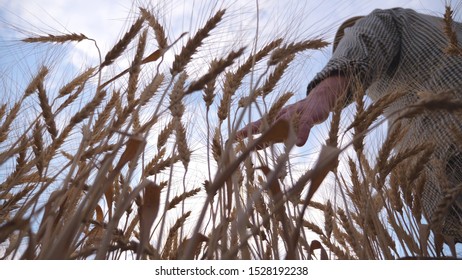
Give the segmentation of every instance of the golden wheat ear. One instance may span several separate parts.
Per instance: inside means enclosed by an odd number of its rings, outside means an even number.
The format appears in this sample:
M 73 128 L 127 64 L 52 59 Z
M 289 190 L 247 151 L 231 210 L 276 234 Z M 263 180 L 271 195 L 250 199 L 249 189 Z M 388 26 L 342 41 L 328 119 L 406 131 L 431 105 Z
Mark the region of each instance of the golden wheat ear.
M 23 42 L 30 43 L 55 43 L 62 44 L 68 42 L 73 42 L 71 41 L 79 42 L 83 40 L 90 39 L 80 32 L 80 34 L 72 33 L 70 34 L 59 35 L 55 35 L 49 34 L 44 36 L 30 37 L 22 39 Z

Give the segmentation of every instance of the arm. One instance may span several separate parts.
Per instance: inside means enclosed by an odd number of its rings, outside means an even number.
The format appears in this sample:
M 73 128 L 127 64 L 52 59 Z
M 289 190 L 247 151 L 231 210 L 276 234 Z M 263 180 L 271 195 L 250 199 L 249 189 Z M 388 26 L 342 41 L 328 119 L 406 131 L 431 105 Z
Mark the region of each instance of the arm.
M 307 97 L 282 109 L 277 118 L 281 119 L 290 120 L 295 116 L 300 116 L 296 145 L 301 146 L 306 143 L 310 131 L 313 126 L 326 120 L 335 105 L 336 100 L 343 95 L 348 94 L 354 90 L 353 86 L 359 82 L 363 88 L 366 88 L 392 66 L 394 60 L 399 57 L 400 43 L 400 33 L 392 10 L 383 11 L 377 10 L 360 20 L 352 27 L 345 30 L 345 34 L 327 65 L 313 80 L 308 86 L 308 93 Z M 261 119 L 248 125 L 238 132 L 238 137 L 243 137 L 260 132 Z
M 334 75 L 342 75 L 348 78 L 351 82 L 352 86 L 359 84 L 363 89 L 367 89 L 373 82 L 382 77 L 384 73 L 395 70 L 395 64 L 399 58 L 401 42 L 401 27 L 396 11 L 403 11 L 402 9 L 392 10 L 376 10 L 367 16 L 357 21 L 354 26 L 344 30 L 344 34 L 334 52 L 332 57 L 322 71 L 315 76 L 308 86 L 307 92 L 309 93 L 322 81 L 328 77 Z M 354 87 L 349 89 L 354 92 Z

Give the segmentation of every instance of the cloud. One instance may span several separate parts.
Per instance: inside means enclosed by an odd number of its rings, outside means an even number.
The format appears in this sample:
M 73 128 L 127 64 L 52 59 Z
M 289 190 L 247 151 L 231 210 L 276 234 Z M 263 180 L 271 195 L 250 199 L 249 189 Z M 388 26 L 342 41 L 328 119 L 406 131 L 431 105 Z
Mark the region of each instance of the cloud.
M 82 33 L 96 40 L 103 54 L 112 46 L 128 27 L 136 15 L 138 6 L 145 6 L 151 8 L 159 18 L 160 22 L 166 26 L 171 41 L 183 32 L 188 31 L 192 33 L 203 25 L 208 18 L 219 8 L 228 8 L 225 24 L 226 28 L 220 35 L 220 40 L 215 48 L 230 46 L 238 42 L 252 43 L 254 39 L 257 23 L 259 24 L 259 39 L 262 44 L 270 38 L 282 35 L 288 39 L 304 39 L 321 35 L 327 39 L 331 39 L 340 23 L 351 16 L 366 14 L 376 8 L 389 8 L 401 6 L 431 13 L 442 13 L 444 9 L 443 4 L 437 1 L 425 0 L 405 1 L 373 1 L 304 1 L 292 0 L 286 1 L 270 0 L 250 1 L 243 0 L 225 1 L 212 1 L 206 0 L 186 1 L 182 0 L 170 1 L 152 1 L 142 0 L 138 1 L 86 0 L 75 1 L 33 0 L 12 1 L 0 0 L 1 9 L 0 16 L 3 20 L 38 34 L 48 33 L 52 34 L 69 32 Z M 73 62 L 79 68 L 86 57 L 97 59 L 97 51 L 91 43 L 83 43 L 75 45 L 80 55 L 74 55 Z M 257 2 L 259 10 L 259 23 L 257 19 Z

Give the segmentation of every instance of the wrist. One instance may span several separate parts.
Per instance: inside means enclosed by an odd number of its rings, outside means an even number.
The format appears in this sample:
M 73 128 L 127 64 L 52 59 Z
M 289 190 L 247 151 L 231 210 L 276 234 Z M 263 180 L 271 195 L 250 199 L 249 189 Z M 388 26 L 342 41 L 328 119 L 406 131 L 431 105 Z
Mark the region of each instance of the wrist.
M 323 80 L 315 87 L 314 87 L 310 93 L 306 98 L 311 101 L 311 100 L 315 102 L 321 100 L 326 101 L 332 108 L 335 104 L 337 98 L 342 97 L 348 90 L 348 82 L 347 78 L 341 75 L 337 75 L 333 76 L 330 76 Z
M 322 81 L 315 87 L 314 87 L 310 93 L 305 99 L 305 102 L 309 105 L 307 105 L 312 113 L 314 123 L 319 123 L 324 121 L 328 116 L 330 112 L 334 109 L 337 99 L 343 95 L 347 93 L 348 87 L 348 80 L 343 76 L 330 76 Z

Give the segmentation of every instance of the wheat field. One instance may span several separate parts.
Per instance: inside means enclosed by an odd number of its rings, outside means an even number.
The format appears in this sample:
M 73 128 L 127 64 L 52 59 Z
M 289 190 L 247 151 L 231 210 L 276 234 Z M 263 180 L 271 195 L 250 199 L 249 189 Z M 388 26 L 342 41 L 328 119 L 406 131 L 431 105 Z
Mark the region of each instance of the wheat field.
M 391 95 L 373 104 L 364 103 L 364 90 L 355 91 L 351 117 L 346 118 L 340 101 L 324 126 L 324 135 L 309 167 L 295 145 L 296 123 L 275 120 L 279 110 L 292 101 L 300 82 L 294 79 L 300 59 L 309 60 L 310 54 L 324 51 L 330 43 L 320 37 L 306 38 L 278 37 L 262 39 L 258 42 L 222 42 L 225 22 L 234 16 L 225 9 L 216 8 L 195 31 L 170 31 L 161 21 L 155 8 L 139 6 L 131 14 L 124 29 L 96 64 L 86 65 L 70 77 L 61 78 L 57 73 L 59 58 L 52 58 L 62 48 L 87 43 L 99 51 L 98 42 L 79 32 L 25 35 L 15 44 L 33 48 L 45 46 L 43 62 L 27 79 L 27 83 L 16 85 L 12 100 L 1 99 L 0 108 L 0 258 L 5 259 L 149 259 L 157 260 L 194 259 L 355 259 L 460 258 L 456 245 L 431 230 L 423 215 L 420 198 L 425 178 L 422 174 L 423 165 L 431 159 L 432 143 L 398 153 L 393 150 L 402 136 L 400 128 L 389 132 L 371 149 L 368 136 L 383 125 L 382 111 L 398 96 Z M 261 135 L 247 139 L 236 138 L 236 132 L 252 119 L 264 118 Z M 428 99 L 417 105 L 407 114 L 414 115 L 431 106 L 454 106 L 460 110 L 461 104 L 445 99 Z M 283 143 L 274 145 L 267 144 L 283 138 Z

